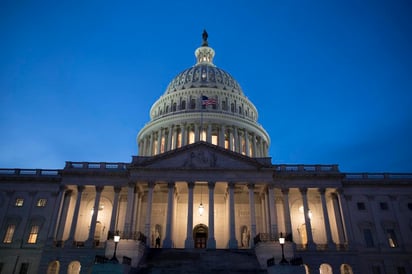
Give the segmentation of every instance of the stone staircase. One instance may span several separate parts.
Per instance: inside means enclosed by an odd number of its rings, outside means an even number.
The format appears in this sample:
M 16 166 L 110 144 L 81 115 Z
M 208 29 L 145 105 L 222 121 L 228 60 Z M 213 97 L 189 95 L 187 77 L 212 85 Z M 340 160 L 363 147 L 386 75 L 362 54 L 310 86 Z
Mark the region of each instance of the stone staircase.
M 182 273 L 187 274 L 218 273 L 226 274 L 235 273 L 267 273 L 267 271 L 261 268 L 253 250 L 235 250 L 219 249 L 215 250 L 199 249 L 148 249 L 146 254 L 140 264 L 138 274 L 161 274 L 165 273 L 172 274 L 178 274 Z

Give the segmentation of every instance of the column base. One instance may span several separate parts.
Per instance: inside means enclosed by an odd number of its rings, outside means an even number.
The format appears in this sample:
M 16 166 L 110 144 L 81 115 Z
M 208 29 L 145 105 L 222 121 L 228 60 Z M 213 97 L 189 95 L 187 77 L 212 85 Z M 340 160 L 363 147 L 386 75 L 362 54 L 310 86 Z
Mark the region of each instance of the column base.
M 215 238 L 209 238 L 207 241 L 207 249 L 216 249 L 216 242 Z
M 307 245 L 307 249 L 310 250 L 316 250 L 316 244 L 313 242 L 308 242 Z
M 171 248 L 173 247 L 173 243 L 171 239 L 164 239 L 163 243 L 162 248 Z
M 185 248 L 194 248 L 194 240 L 192 239 L 186 239 L 185 242 Z
M 235 239 L 230 239 L 228 245 L 230 250 L 231 249 L 238 249 L 238 241 Z

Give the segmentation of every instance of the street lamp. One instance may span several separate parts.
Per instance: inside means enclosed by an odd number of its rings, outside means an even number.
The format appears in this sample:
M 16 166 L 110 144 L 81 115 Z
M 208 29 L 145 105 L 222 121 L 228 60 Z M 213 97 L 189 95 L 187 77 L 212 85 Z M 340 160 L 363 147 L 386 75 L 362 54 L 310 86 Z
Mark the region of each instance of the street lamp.
M 110 261 L 113 263 L 117 264 L 118 263 L 119 263 L 118 259 L 116 257 L 117 246 L 120 240 L 120 236 L 119 235 L 115 235 L 114 237 L 114 241 L 115 245 L 113 256 Z
M 282 258 L 280 262 L 280 264 L 288 264 L 288 262 L 285 258 L 284 254 L 284 250 L 285 238 L 284 238 L 282 233 L 280 233 L 279 242 L 281 246 L 282 252 Z

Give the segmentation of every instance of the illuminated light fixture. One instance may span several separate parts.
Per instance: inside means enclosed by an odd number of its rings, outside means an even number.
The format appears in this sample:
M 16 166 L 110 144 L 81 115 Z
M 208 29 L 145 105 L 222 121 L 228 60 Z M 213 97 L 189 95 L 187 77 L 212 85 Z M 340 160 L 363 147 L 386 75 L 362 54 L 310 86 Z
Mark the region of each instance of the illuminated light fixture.
M 284 250 L 285 238 L 284 238 L 282 233 L 280 233 L 279 242 L 281 246 L 282 252 L 282 258 L 280 262 L 280 264 L 288 264 L 288 262 L 285 258 L 284 254 Z
M 308 213 L 309 220 L 310 218 L 311 220 L 313 215 L 311 210 L 309 208 Z M 299 212 L 303 213 L 304 211 L 304 210 L 303 206 L 300 206 L 299 208 Z
M 120 236 L 119 235 L 115 235 L 114 238 L 114 242 L 115 246 L 113 256 L 110 260 L 112 263 L 116 264 L 120 263 L 119 262 L 116 256 L 117 248 L 117 246 L 120 240 Z
M 202 187 L 200 187 L 201 191 L 201 200 L 198 210 L 200 216 L 202 216 L 204 212 L 204 207 L 202 203 Z

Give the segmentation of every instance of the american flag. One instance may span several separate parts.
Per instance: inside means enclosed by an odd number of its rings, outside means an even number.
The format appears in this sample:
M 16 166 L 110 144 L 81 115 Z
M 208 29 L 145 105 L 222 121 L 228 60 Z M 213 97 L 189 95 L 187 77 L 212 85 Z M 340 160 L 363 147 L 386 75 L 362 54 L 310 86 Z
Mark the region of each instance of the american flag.
M 206 96 L 202 96 L 202 105 L 208 106 L 209 105 L 215 105 L 217 104 L 217 100 L 213 98 L 210 98 Z

